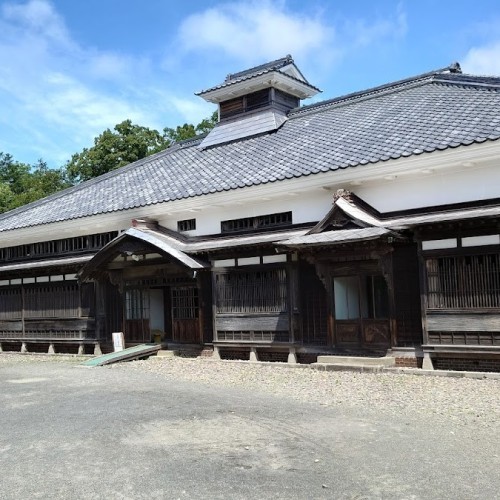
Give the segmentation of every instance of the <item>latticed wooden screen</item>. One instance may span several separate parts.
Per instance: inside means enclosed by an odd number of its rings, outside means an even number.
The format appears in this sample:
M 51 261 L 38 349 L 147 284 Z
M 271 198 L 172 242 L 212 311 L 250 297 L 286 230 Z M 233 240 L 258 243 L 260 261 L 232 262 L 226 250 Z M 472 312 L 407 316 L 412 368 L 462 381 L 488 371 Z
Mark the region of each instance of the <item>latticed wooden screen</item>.
M 150 315 L 150 299 L 148 290 L 140 289 L 127 289 L 125 295 L 126 317 L 127 320 L 148 319 Z
M 500 254 L 494 252 L 493 254 L 443 257 L 435 258 L 426 259 L 428 303 L 428 309 L 489 309 L 500 308 Z
M 13 287 L 7 288 L 0 288 L 0 320 L 20 319 L 22 315 L 22 292 L 20 287 L 13 288 Z
M 25 288 L 24 292 L 25 314 L 25 318 L 73 318 L 90 315 L 93 302 L 93 285 L 88 285 L 83 287 L 82 292 L 76 282 L 70 283 L 39 285 Z
M 55 284 L 24 286 L 24 292 L 21 287 L 8 287 L 0 289 L 0 320 L 18 319 L 22 318 L 22 294 L 24 293 L 24 318 L 65 318 L 88 317 L 93 315 L 94 291 L 92 284 L 85 284 L 80 288 L 76 282 L 66 283 Z
M 174 320 L 185 319 L 194 319 L 198 317 L 198 288 L 191 286 L 187 286 L 183 287 L 172 287 L 171 292 L 172 316 Z
M 261 312 L 278 313 L 287 311 L 287 294 L 286 269 L 281 268 L 276 269 L 253 271 L 233 271 L 229 273 L 216 274 L 215 279 L 216 307 L 217 313 L 254 313 Z

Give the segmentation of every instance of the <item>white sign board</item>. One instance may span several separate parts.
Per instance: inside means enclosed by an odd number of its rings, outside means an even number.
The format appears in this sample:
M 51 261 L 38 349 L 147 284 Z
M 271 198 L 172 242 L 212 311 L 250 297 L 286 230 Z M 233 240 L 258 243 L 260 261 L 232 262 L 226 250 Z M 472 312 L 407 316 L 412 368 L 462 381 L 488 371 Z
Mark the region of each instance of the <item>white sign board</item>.
M 114 352 L 117 352 L 125 350 L 124 349 L 125 344 L 124 340 L 124 336 L 123 332 L 113 332 L 112 335 L 114 348 Z

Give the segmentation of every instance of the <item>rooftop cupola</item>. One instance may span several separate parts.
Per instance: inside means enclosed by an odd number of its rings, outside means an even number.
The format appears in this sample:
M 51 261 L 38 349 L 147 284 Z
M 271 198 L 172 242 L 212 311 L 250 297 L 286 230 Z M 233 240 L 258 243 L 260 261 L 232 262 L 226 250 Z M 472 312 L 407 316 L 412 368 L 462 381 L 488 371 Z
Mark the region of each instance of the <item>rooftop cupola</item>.
M 286 57 L 227 76 L 223 83 L 196 94 L 208 101 L 219 104 L 219 122 L 202 142 L 199 147 L 203 149 L 212 146 L 273 131 L 281 127 L 286 120 L 288 111 L 300 105 L 300 100 L 316 95 L 320 90 L 309 83 L 297 67 L 291 56 Z

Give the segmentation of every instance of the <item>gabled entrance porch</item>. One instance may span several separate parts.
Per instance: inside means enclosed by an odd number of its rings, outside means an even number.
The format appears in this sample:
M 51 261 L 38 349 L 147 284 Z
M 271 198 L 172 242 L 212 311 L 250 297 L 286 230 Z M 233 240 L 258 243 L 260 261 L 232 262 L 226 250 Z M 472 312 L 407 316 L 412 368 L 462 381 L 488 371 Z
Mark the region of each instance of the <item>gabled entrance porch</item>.
M 207 264 L 201 260 L 190 256 L 175 247 L 175 240 L 165 231 L 156 224 L 146 221 L 134 221 L 135 226 L 123 233 L 96 254 L 80 273 L 80 280 L 96 280 L 99 284 L 110 283 L 117 289 L 120 300 L 113 303 L 104 296 L 103 314 L 120 314 L 120 328 L 128 345 L 153 341 L 170 342 L 178 344 L 201 344 L 205 341 L 204 326 L 206 321 L 211 322 L 211 297 L 206 296 L 210 291 L 210 278 Z M 108 331 L 106 336 L 110 338 L 112 332 Z

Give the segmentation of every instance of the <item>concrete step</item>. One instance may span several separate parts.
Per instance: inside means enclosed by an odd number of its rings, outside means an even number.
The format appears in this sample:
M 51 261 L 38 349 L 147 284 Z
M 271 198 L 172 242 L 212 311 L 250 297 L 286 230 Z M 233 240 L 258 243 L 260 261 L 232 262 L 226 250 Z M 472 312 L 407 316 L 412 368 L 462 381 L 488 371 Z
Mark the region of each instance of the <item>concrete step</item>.
M 157 352 L 157 357 L 171 358 L 176 356 L 178 353 L 177 351 L 173 350 L 168 350 L 162 349 Z
M 350 356 L 328 355 L 321 355 L 317 357 L 317 364 L 326 364 L 340 366 L 367 367 L 390 367 L 395 366 L 395 358 L 390 356 L 380 357 L 364 357 Z
M 353 364 L 355 363 L 347 364 L 341 364 L 319 363 L 314 363 L 308 366 L 312 369 L 323 371 L 343 371 L 364 372 L 375 373 L 383 371 L 387 369 L 387 367 L 382 365 L 371 365 Z

